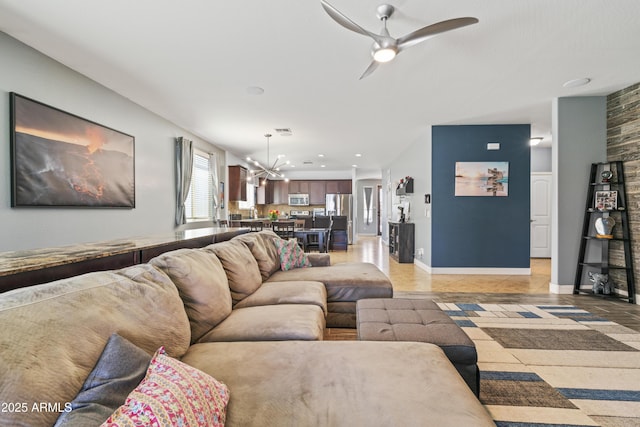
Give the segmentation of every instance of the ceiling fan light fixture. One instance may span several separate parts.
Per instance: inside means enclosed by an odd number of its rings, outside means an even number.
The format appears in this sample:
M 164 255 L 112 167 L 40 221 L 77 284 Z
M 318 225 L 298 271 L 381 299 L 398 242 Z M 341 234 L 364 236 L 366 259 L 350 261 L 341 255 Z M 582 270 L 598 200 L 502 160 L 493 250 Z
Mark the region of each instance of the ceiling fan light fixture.
M 397 50 L 391 47 L 383 47 L 376 49 L 373 53 L 373 58 L 376 62 L 385 63 L 390 61 L 394 59 L 397 54 Z

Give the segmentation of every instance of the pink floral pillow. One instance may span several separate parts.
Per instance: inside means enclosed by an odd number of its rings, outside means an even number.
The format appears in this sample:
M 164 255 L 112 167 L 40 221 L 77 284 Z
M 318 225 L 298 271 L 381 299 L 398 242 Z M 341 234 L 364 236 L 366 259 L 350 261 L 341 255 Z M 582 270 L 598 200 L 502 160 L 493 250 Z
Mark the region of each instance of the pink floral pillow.
M 300 247 L 296 239 L 285 240 L 278 238 L 274 238 L 274 242 L 280 259 L 281 270 L 285 271 L 297 268 L 309 267 L 311 264 L 303 250 Z
M 228 387 L 207 374 L 166 355 L 162 346 L 153 357 L 145 377 L 135 390 L 131 392 L 124 403 L 101 425 L 109 427 L 138 426 L 144 425 L 157 426 L 224 426 L 229 395 Z

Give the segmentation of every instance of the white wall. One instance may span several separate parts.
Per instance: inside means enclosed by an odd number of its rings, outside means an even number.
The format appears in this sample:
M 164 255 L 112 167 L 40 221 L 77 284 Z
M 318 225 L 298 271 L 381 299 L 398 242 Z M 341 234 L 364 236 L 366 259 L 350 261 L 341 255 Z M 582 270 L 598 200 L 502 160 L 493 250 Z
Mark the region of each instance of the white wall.
M 552 148 L 548 148 L 544 147 L 543 148 L 531 147 L 531 172 L 552 172 Z
M 204 151 L 218 153 L 222 163 L 225 159 L 223 151 L 96 83 L 0 32 L 0 53 L 2 60 L 0 71 L 0 131 L 2 145 L 0 155 L 0 251 L 31 249 L 105 240 L 134 236 L 164 234 L 174 231 L 175 194 L 174 183 L 174 139 L 181 135 L 193 140 Z M 10 208 L 10 156 L 9 137 L 10 131 L 9 92 L 14 92 L 134 136 L 135 140 L 135 167 L 136 209 Z M 224 174 L 224 165 L 220 164 L 220 172 Z
M 426 134 L 412 144 L 397 157 L 383 172 L 382 180 L 383 192 L 383 210 L 382 214 L 383 222 L 383 239 L 388 242 L 388 220 L 397 221 L 399 212 L 395 206 L 400 202 L 399 197 L 395 196 L 395 189 L 401 178 L 411 176 L 414 180 L 414 193 L 405 197 L 403 202 L 410 202 L 410 222 L 415 223 L 415 250 L 424 249 L 424 255 L 416 260 L 424 266 L 431 267 L 431 204 L 425 204 L 424 195 L 432 193 L 432 176 L 431 172 L 432 156 L 432 141 L 431 126 L 429 126 Z M 391 197 L 387 196 L 391 193 Z

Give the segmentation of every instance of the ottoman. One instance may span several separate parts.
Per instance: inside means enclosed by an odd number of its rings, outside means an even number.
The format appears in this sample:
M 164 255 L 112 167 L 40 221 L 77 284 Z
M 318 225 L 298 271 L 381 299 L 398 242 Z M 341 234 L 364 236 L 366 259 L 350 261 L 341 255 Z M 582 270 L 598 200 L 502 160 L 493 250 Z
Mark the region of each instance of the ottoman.
M 473 342 L 460 327 L 431 300 L 405 299 L 384 299 L 379 298 L 359 300 L 356 305 L 357 327 L 358 339 L 370 341 L 411 341 L 431 343 L 439 346 L 474 393 L 479 397 L 480 385 L 479 369 L 477 365 L 477 353 Z

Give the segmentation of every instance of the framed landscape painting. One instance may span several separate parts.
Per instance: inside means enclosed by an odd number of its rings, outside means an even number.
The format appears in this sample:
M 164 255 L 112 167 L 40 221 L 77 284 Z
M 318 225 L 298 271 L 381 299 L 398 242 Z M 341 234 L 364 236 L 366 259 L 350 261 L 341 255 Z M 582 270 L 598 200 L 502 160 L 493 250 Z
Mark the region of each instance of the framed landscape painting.
M 455 196 L 508 196 L 509 162 L 456 162 L 455 167 Z
M 12 206 L 87 207 L 110 207 L 135 208 L 134 137 L 20 95 L 11 92 L 11 140 Z

